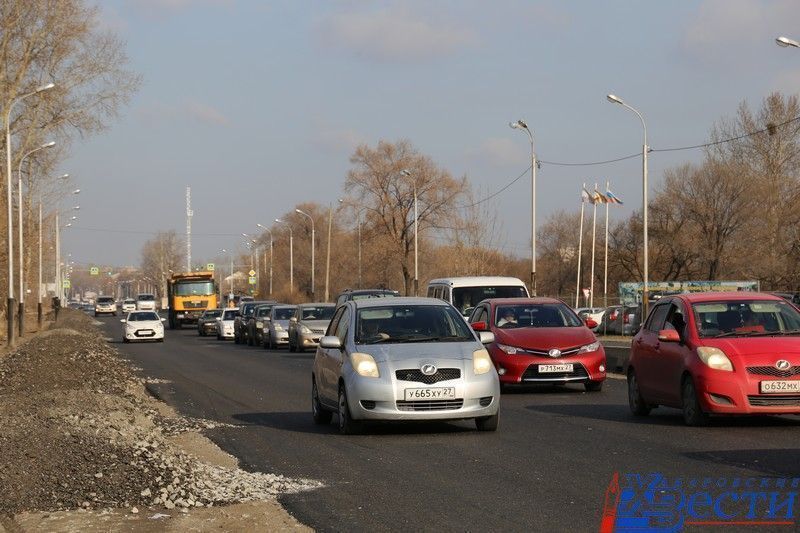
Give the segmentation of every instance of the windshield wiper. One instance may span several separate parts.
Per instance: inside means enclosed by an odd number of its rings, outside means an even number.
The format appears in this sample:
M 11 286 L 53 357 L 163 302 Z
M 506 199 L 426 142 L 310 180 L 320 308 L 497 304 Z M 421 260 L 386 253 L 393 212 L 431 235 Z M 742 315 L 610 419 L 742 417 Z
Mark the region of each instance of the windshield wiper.
M 737 336 L 752 336 L 758 332 L 751 331 L 747 332 L 737 331 L 730 331 L 728 332 L 724 332 L 714 336 L 713 338 L 717 338 Z
M 467 341 L 472 339 L 470 338 L 466 338 L 462 336 L 454 335 L 448 336 L 430 336 L 410 337 L 403 342 L 426 342 L 441 341 L 445 342 L 450 341 Z
M 753 336 L 776 336 L 795 335 L 800 334 L 800 329 L 793 329 L 795 330 L 772 331 L 754 332 Z

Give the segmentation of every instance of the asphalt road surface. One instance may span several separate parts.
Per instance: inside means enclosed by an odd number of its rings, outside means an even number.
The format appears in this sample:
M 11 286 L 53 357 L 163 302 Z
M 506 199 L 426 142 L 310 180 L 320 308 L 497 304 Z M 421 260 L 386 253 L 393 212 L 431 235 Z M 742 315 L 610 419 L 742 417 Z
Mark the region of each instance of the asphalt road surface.
M 796 417 L 723 418 L 707 428 L 686 428 L 677 410 L 657 408 L 649 418 L 635 419 L 628 412 L 625 381 L 610 378 L 601 393 L 585 393 L 582 386 L 526 389 L 502 395 L 500 427 L 496 433 L 478 433 L 471 422 L 373 426 L 367 435 L 339 436 L 334 423 L 321 427 L 313 424 L 310 411 L 310 374 L 314 355 L 265 350 L 198 336 L 196 330 L 169 331 L 164 344 L 122 344 L 118 318 L 103 319 L 109 339 L 148 376 L 170 381 L 153 387 L 157 394 L 183 414 L 236 425 L 206 432 L 218 445 L 238 458 L 244 469 L 322 480 L 326 487 L 316 491 L 281 497 L 281 501 L 298 520 L 321 531 L 598 531 L 606 494 L 614 474 L 659 472 L 670 478 L 705 478 L 800 477 L 800 420 Z

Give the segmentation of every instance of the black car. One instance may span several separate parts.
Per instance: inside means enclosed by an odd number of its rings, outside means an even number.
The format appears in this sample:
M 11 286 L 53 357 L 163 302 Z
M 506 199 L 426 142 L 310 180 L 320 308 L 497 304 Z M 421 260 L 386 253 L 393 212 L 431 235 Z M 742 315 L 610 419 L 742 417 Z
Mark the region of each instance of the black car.
M 609 306 L 605 311 L 602 317 L 596 333 L 602 335 L 623 335 L 628 336 L 636 334 L 641 323 L 641 306 L 637 305 Z
M 253 312 L 247 320 L 246 328 L 247 332 L 246 339 L 248 345 L 253 346 L 261 346 L 264 341 L 264 337 L 263 333 L 266 326 L 265 322 L 269 320 L 271 308 L 278 302 L 271 302 L 262 304 L 256 306 Z
M 336 308 L 351 300 L 357 300 L 369 298 L 396 297 L 399 297 L 399 292 L 395 290 L 385 289 L 346 289 L 337 297 Z
M 223 309 L 208 309 L 198 318 L 197 325 L 199 336 L 205 336 L 211 333 L 216 333 L 217 327 L 217 318 L 222 316 Z
M 264 301 L 249 301 L 239 305 L 239 316 L 237 316 L 234 322 L 234 340 L 236 344 L 248 342 L 247 336 L 248 332 L 247 326 L 248 320 L 258 305 L 268 303 L 274 303 L 276 302 Z

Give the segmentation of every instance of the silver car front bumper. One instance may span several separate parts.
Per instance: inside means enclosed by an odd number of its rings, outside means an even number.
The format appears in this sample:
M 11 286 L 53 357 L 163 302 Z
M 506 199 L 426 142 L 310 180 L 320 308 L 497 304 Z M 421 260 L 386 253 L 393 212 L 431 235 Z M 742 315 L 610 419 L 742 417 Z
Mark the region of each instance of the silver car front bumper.
M 429 385 L 420 382 L 402 381 L 391 376 L 376 378 L 366 378 L 354 374 L 345 378 L 349 408 L 353 419 L 370 420 L 452 420 L 482 417 L 496 415 L 499 409 L 500 389 L 498 377 L 493 371 L 484 375 L 439 382 Z M 405 400 L 405 390 L 410 389 L 435 389 L 438 388 L 455 388 L 455 399 L 429 400 Z

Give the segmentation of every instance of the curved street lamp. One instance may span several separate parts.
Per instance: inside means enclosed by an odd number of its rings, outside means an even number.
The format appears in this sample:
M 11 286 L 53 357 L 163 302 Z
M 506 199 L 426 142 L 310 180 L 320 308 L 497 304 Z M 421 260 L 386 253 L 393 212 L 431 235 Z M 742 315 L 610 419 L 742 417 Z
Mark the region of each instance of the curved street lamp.
M 529 137 L 531 152 L 531 271 L 530 284 L 532 296 L 537 296 L 536 273 L 536 165 L 536 160 L 533 134 L 524 120 L 520 119 L 514 122 L 510 122 L 509 126 L 513 129 L 523 130 Z
M 399 174 L 411 179 L 413 187 L 414 220 L 414 296 L 419 296 L 418 285 L 418 216 L 418 198 L 417 193 L 416 180 L 411 172 L 407 169 L 403 169 Z
M 23 163 L 28 156 L 41 150 L 55 146 L 55 141 L 50 141 L 25 153 L 20 160 L 18 168 L 18 235 L 19 261 L 18 271 L 19 275 L 19 297 L 18 316 L 19 336 L 21 339 L 24 335 L 24 303 L 25 295 L 24 286 L 25 282 L 24 271 L 24 256 L 23 223 L 22 182 L 22 176 L 21 172 Z
M 647 129 L 645 121 L 641 113 L 637 110 L 626 103 L 619 97 L 613 94 L 608 94 L 606 98 L 609 102 L 618 104 L 628 109 L 637 115 L 642 123 L 643 131 L 642 166 L 643 213 L 643 275 L 642 314 L 643 320 L 647 315 L 649 304 L 649 291 L 648 287 L 649 277 L 649 268 L 648 223 L 648 160 Z
M 299 209 L 295 209 L 295 212 L 308 218 L 311 223 L 312 230 L 311 237 L 311 288 L 312 300 L 316 300 L 315 293 L 315 225 L 313 217 L 309 214 Z
M 800 48 L 800 43 L 796 40 L 792 39 L 782 36 L 775 39 L 777 45 L 783 47 L 789 47 Z
M 6 148 L 6 162 L 7 170 L 6 174 L 7 204 L 7 250 L 8 272 L 7 320 L 7 346 L 14 346 L 14 290 L 13 237 L 12 179 L 12 161 L 11 140 L 10 119 L 13 108 L 19 102 L 31 96 L 53 88 L 53 82 L 37 87 L 35 90 L 19 96 L 12 100 L 5 110 L 4 117 L 6 136 L 5 140 Z
M 291 225 L 287 222 L 277 218 L 273 220 L 277 223 L 286 225 L 289 231 L 290 236 L 289 240 L 290 256 L 290 294 L 294 293 L 293 292 L 293 234 Z
M 269 295 L 271 296 L 273 292 L 273 236 L 271 230 L 258 222 L 257 226 L 268 233 L 270 238 L 269 245 L 270 258 L 269 265 Z

